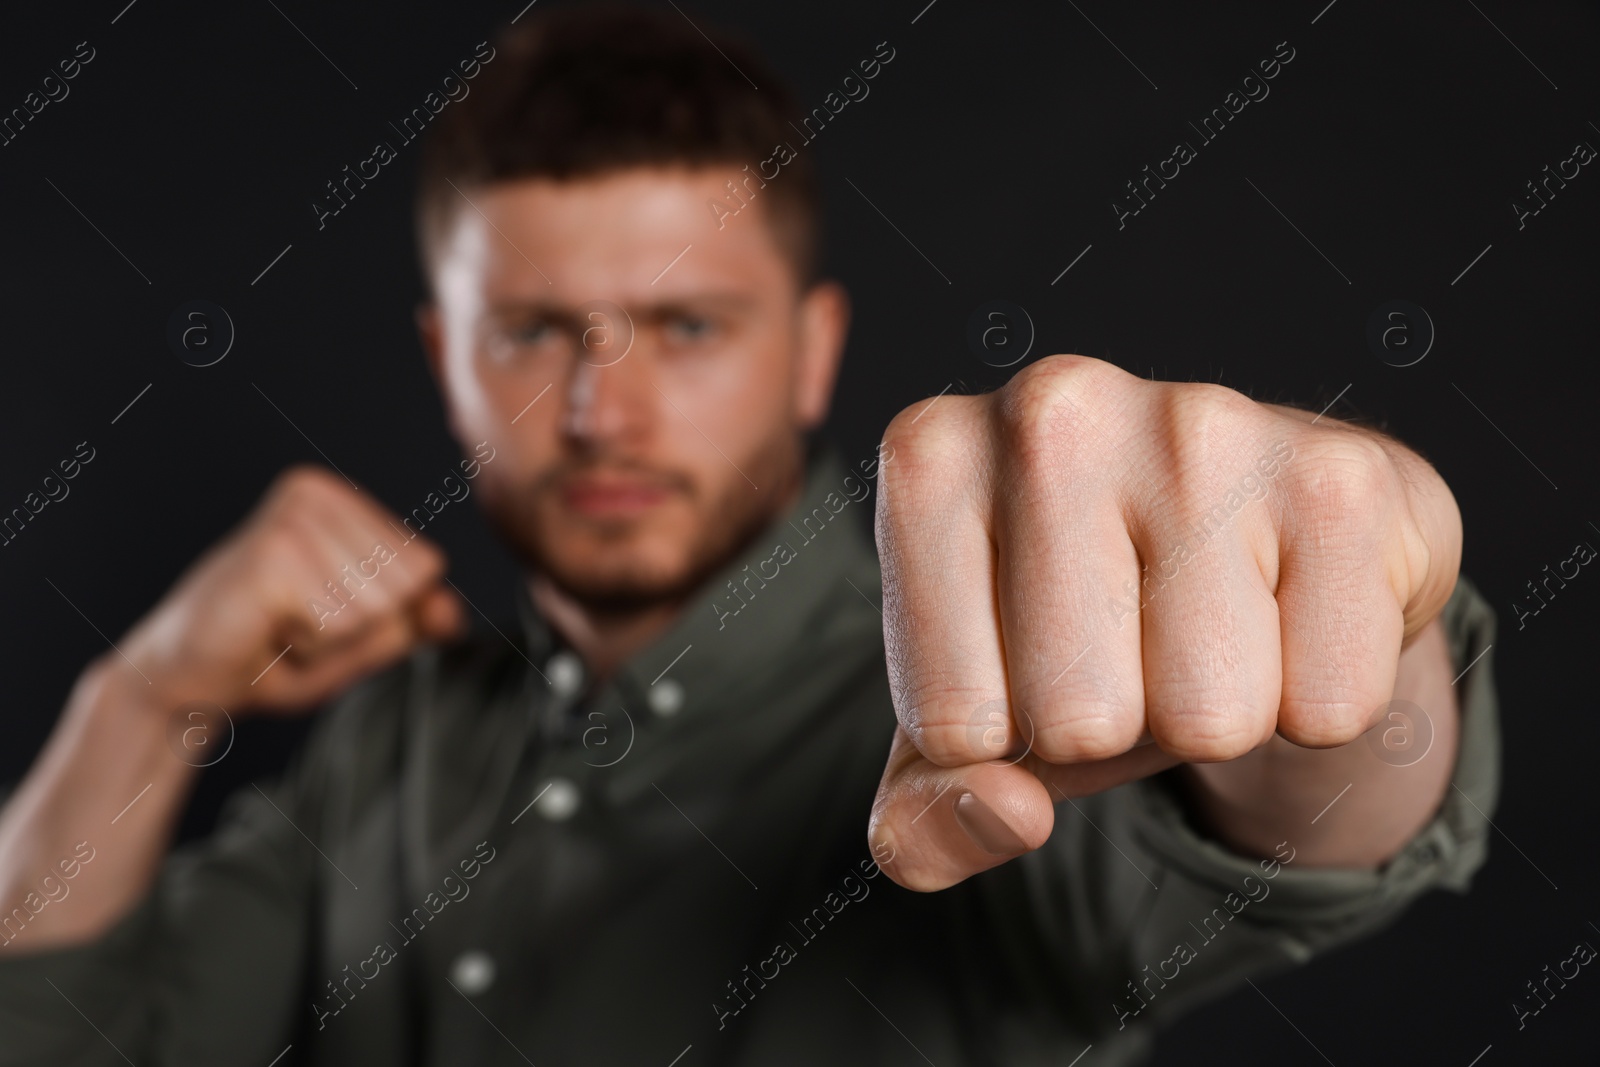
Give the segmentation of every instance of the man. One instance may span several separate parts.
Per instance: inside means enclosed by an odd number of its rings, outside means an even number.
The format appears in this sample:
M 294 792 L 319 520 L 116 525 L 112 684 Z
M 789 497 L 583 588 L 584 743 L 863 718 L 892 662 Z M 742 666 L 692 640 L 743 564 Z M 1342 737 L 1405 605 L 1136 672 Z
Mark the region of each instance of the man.
M 0 815 L 0 1011 L 3 1063 L 1057 1063 L 1130 1064 L 1147 1052 L 1153 1023 L 1241 981 L 1381 927 L 1430 886 L 1463 890 L 1482 861 L 1497 785 L 1490 609 L 1458 575 L 1462 531 L 1452 495 L 1429 465 L 1386 436 L 1207 385 L 1148 382 L 1079 355 L 1038 359 L 992 395 L 922 400 L 889 424 L 877 454 L 848 462 L 807 438 L 826 413 L 848 323 L 845 293 L 816 275 L 816 177 L 788 122 L 799 113 L 759 57 L 669 17 L 563 11 L 525 24 L 461 71 L 471 89 L 436 120 L 423 164 L 418 221 L 431 298 L 417 322 L 465 459 L 443 492 L 478 499 L 528 569 L 521 632 L 463 637 L 468 611 L 422 529 L 444 500 L 393 514 L 335 472 L 297 467 L 78 682 L 46 749 Z M 187 735 L 231 715 L 300 711 L 339 694 L 289 775 L 275 787 L 242 789 L 213 840 L 164 857 L 194 772 Z M 882 575 L 855 529 L 874 482 Z M 860 76 L 875 78 L 894 51 L 881 45 Z

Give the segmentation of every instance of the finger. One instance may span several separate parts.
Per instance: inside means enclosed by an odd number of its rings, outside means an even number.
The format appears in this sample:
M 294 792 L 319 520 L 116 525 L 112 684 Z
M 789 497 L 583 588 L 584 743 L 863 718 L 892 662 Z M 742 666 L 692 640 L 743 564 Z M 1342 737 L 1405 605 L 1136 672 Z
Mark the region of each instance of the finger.
M 398 525 L 389 511 L 369 496 L 340 488 L 337 495 L 326 501 L 321 511 L 328 530 L 332 531 L 346 554 L 340 574 L 356 571 L 369 585 L 361 588 L 362 595 L 371 592 L 379 610 L 396 610 L 436 583 L 446 567 L 444 553 L 428 539 L 418 534 L 406 542 L 394 536 Z
M 1111 365 L 1072 355 L 1039 362 L 1019 372 L 991 404 L 994 451 L 1001 459 L 992 501 L 999 552 L 999 603 L 1013 716 L 1032 740 L 1032 750 L 1047 761 L 1061 763 L 1102 760 L 1133 748 L 1144 731 L 1139 559 L 1128 532 L 1126 484 L 1141 445 L 1117 427 L 1135 422 L 1150 393 L 1138 380 Z M 1122 418 L 1100 417 L 1113 410 Z
M 318 601 L 307 601 L 306 608 L 317 625 L 297 628 L 306 641 L 326 639 L 336 642 L 361 629 L 370 618 L 388 613 L 414 611 L 414 601 L 437 585 L 445 566 L 444 553 L 424 538 L 396 542 L 387 510 L 370 498 L 333 479 L 322 479 L 301 495 L 287 521 L 308 563 L 312 584 L 320 580 Z
M 381 536 L 368 508 L 352 494 L 343 494 L 322 503 L 316 510 L 312 535 L 326 567 L 331 569 L 333 581 L 360 617 L 402 610 L 416 583 L 408 573 L 399 553 L 388 542 L 393 538 Z
M 1107 759 L 1064 765 L 1051 764 L 1041 760 L 1027 763 L 1028 768 L 1045 784 L 1052 800 L 1061 801 L 1094 794 L 1153 775 L 1182 763 L 1182 759 L 1154 744 L 1144 744 Z
M 1144 730 L 1141 636 L 1138 609 L 1139 562 L 1109 480 L 1115 473 L 1101 464 L 1099 476 L 1063 458 L 1010 449 L 1008 467 L 996 488 L 999 601 L 1013 720 L 1035 754 L 1052 763 L 1101 760 L 1132 749 Z
M 1168 513 L 1192 518 L 1186 526 L 1161 525 L 1140 539 L 1140 552 L 1148 559 L 1172 555 L 1181 562 L 1161 584 L 1148 583 L 1143 619 L 1146 714 L 1150 731 L 1162 749 L 1187 761 L 1207 762 L 1233 759 L 1268 741 L 1275 727 L 1282 686 L 1281 641 L 1278 613 L 1260 569 L 1257 546 L 1270 538 L 1270 518 L 1263 509 L 1245 511 L 1257 502 L 1208 486 L 1196 490 L 1207 503 L 1216 495 L 1215 508 L 1182 501 Z
M 989 761 L 955 767 L 938 766 L 924 756 L 903 728 L 897 729 L 869 823 L 868 838 L 874 855 L 893 855 L 882 867 L 898 884 L 914 890 L 929 891 L 945 888 L 1043 844 L 1053 827 L 1053 807 L 1043 782 L 1021 766 Z
M 1405 583 L 1399 587 L 1404 605 L 1405 645 L 1409 645 L 1440 612 L 1453 592 L 1460 569 L 1462 540 L 1460 509 L 1447 484 L 1425 459 L 1379 433 L 1367 438 L 1380 448 L 1403 484 L 1395 487 L 1407 502 L 1404 508 L 1395 508 L 1399 528 L 1390 549 L 1404 560 Z M 1400 498 L 1386 493 L 1391 501 Z
M 1181 762 L 1152 743 L 1106 760 L 1063 766 L 1051 765 L 1031 755 L 1016 765 L 994 760 L 958 768 L 942 768 L 923 757 L 902 731 L 898 729 L 869 823 L 869 842 L 874 854 L 895 857 L 880 864 L 901 886 L 920 891 L 940 890 L 1042 845 L 1054 829 L 1054 802 L 1090 795 L 1155 774 Z
M 304 654 L 319 646 L 335 647 L 366 629 L 372 619 L 395 612 L 399 605 L 394 593 L 360 572 L 361 561 L 366 554 L 353 547 L 361 543 L 344 524 L 330 517 L 322 507 L 306 507 L 289 518 L 272 535 L 276 540 L 276 562 L 269 566 L 272 594 L 278 601 L 285 632 Z
M 1382 485 L 1382 468 L 1359 460 L 1320 456 L 1314 484 L 1292 483 L 1292 490 L 1317 494 L 1293 510 L 1307 519 L 1290 523 L 1284 533 L 1277 596 L 1281 617 L 1283 677 L 1278 730 L 1288 740 L 1313 748 L 1347 744 L 1377 722 L 1393 690 L 1405 626 L 1404 603 L 1408 593 L 1403 561 L 1385 558 L 1399 542 L 1396 487 Z
M 401 601 L 410 602 L 426 591 L 438 585 L 448 568 L 448 559 L 442 548 L 430 539 L 418 534 L 407 542 L 383 538 L 385 545 L 392 545 L 394 554 L 381 568 Z
M 399 660 L 415 646 L 421 636 L 411 619 L 403 613 L 386 613 L 368 618 L 360 628 L 337 641 L 294 647 L 284 659 L 283 670 L 266 672 L 259 680 L 264 689 L 260 696 L 262 701 L 287 706 L 303 706 L 320 702 L 364 676 Z
M 319 468 L 300 466 L 286 471 L 275 482 L 246 527 L 255 544 L 245 558 L 254 562 L 252 577 L 257 596 L 276 621 L 275 630 L 290 635 L 302 646 L 326 640 L 338 640 L 361 628 L 365 610 L 346 610 L 351 599 L 368 583 L 364 577 L 344 570 L 372 552 L 364 530 L 348 518 L 357 494 L 330 473 Z M 369 605 L 386 600 L 380 590 L 365 598 Z
M 421 594 L 412 604 L 412 617 L 419 633 L 427 639 L 442 641 L 460 636 L 466 629 L 466 613 L 460 596 L 447 586 L 436 586 Z
M 369 527 L 368 537 L 374 545 L 373 559 L 378 569 L 378 577 L 370 582 L 381 595 L 378 604 L 368 606 L 379 611 L 396 611 L 408 613 L 422 639 L 441 640 L 453 637 L 464 628 L 465 613 L 459 596 L 442 582 L 448 566 L 446 554 L 435 543 L 419 535 L 395 545 L 374 525 Z M 373 504 L 369 513 L 360 517 L 358 522 L 375 523 L 387 512 Z M 372 567 L 366 564 L 362 573 L 369 573 Z
M 985 709 L 1006 708 L 1007 688 L 994 599 L 994 562 L 983 481 L 986 475 L 971 443 L 985 439 L 973 398 L 950 396 L 900 413 L 885 432 L 884 446 L 895 458 L 880 468 L 876 534 L 883 574 L 884 632 L 892 698 L 899 721 L 909 739 L 932 763 L 955 767 L 1003 754 L 1009 730 L 993 730 Z

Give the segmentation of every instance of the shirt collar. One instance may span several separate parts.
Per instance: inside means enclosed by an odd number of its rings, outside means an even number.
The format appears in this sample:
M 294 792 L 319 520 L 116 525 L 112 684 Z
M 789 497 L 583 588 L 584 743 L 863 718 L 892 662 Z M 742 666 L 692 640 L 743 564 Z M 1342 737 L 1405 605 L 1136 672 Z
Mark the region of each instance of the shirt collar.
M 807 452 L 803 490 L 794 505 L 769 524 L 700 588 L 671 627 L 620 667 L 611 682 L 624 700 L 640 702 L 662 714 L 692 713 L 695 708 L 718 704 L 731 687 L 751 684 L 754 675 L 780 670 L 783 651 L 806 639 L 826 612 L 876 606 L 881 593 L 878 563 L 862 524 L 871 520 L 871 494 L 879 462 L 874 455 L 847 467 L 833 445 L 818 441 Z M 517 597 L 528 657 L 541 669 L 564 644 L 536 611 L 523 581 Z

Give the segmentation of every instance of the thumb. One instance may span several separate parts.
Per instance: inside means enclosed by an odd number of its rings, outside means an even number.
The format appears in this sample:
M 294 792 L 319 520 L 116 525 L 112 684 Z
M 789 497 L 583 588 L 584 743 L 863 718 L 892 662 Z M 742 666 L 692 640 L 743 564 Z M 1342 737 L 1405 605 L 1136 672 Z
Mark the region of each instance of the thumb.
M 438 585 L 418 595 L 411 603 L 410 616 L 418 636 L 424 640 L 443 641 L 463 636 L 467 628 L 466 611 L 460 596 L 447 585 Z
M 1066 765 L 1050 764 L 1029 753 L 1013 761 L 993 760 L 951 769 L 925 759 L 898 726 L 869 822 L 869 843 L 875 855 L 886 852 L 895 859 L 880 866 L 900 885 L 918 891 L 940 890 L 1044 845 L 1054 826 L 1054 804 L 1109 789 L 1177 765 L 1181 760 L 1152 744 L 1144 744 L 1111 758 Z
M 992 760 L 953 768 L 940 766 L 926 759 L 898 726 L 869 821 L 869 843 L 874 855 L 886 853 L 895 857 L 881 867 L 898 884 L 917 891 L 940 890 L 1042 845 L 1049 836 L 1054 820 L 1053 806 L 1045 784 L 1025 767 Z

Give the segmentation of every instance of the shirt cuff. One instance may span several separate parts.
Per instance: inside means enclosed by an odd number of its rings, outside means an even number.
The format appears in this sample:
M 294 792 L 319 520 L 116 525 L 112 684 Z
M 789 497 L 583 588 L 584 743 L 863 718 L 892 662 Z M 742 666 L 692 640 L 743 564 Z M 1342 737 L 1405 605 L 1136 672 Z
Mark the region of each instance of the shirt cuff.
M 88 943 L 30 953 L 19 951 L 27 935 L 26 930 L 10 945 L 0 951 L 0 1033 L 0 1065 L 52 1063 L 94 1064 L 123 1062 L 123 1054 L 138 1056 L 143 1052 L 144 1001 L 133 993 L 149 982 L 150 946 L 157 919 L 154 895 L 147 895 L 138 906 L 118 920 L 104 935 Z
M 1487 840 L 1500 786 L 1500 735 L 1491 653 L 1497 623 L 1492 608 L 1468 578 L 1461 575 L 1441 615 L 1455 674 L 1460 720 L 1458 753 L 1451 783 L 1434 817 L 1391 859 L 1376 869 L 1306 868 L 1246 857 L 1200 832 L 1189 820 L 1178 781 L 1171 770 L 1134 783 L 1133 795 L 1144 816 L 1137 821 L 1142 843 L 1174 873 L 1221 893 L 1239 890 L 1246 876 L 1268 884 L 1265 894 L 1250 906 L 1252 918 L 1285 929 L 1285 947 L 1291 956 L 1302 961 L 1323 947 L 1378 928 L 1393 920 L 1413 899 L 1434 886 L 1464 893 L 1487 856 Z

